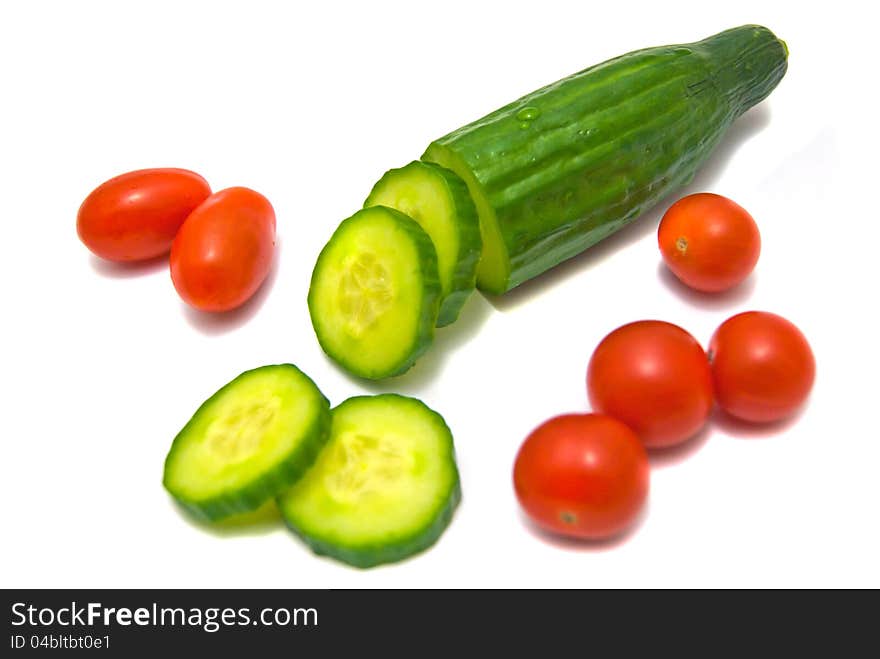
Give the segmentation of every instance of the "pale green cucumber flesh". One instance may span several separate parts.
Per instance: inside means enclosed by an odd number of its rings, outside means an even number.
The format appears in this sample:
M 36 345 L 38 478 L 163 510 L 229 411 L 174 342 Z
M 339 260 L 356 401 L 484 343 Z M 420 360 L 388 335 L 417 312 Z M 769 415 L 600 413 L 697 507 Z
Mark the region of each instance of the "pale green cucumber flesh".
M 416 222 L 399 211 L 381 205 L 363 209 L 341 223 L 320 254 L 313 272 L 308 298 L 309 312 L 318 341 L 326 354 L 349 372 L 360 377 L 378 379 L 400 374 L 410 368 L 431 343 L 439 307 L 440 287 L 436 252 L 430 237 Z
M 367 567 L 400 560 L 425 549 L 436 541 L 447 526 L 460 499 L 460 487 L 451 432 L 442 417 L 419 400 L 394 394 L 350 398 L 332 411 L 330 437 L 325 448 L 306 475 L 278 498 L 279 509 L 288 526 L 316 552 L 359 567 Z
M 480 257 L 481 243 L 477 213 L 465 183 L 451 171 L 432 163 L 416 161 L 401 168 L 388 171 L 375 185 L 365 203 L 365 207 L 381 205 L 397 209 L 412 218 L 422 226 L 433 241 L 437 254 L 442 300 L 437 322 L 438 328 L 450 324 L 457 318 L 463 305 L 475 286 L 476 267 Z
M 214 520 L 255 510 L 296 481 L 312 463 L 326 440 L 329 423 L 329 403 L 309 377 L 290 363 L 261 367 L 243 373 L 223 387 L 203 403 L 175 438 L 165 461 L 163 483 L 168 492 L 191 513 L 203 519 Z

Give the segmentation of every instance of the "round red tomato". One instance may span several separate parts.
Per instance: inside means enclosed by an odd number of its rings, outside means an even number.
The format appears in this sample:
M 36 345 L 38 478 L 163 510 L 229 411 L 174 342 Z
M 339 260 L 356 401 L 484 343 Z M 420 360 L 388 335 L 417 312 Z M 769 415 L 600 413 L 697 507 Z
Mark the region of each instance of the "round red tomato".
M 171 277 L 177 292 L 186 303 L 197 309 L 207 311 L 227 311 L 241 305 L 257 291 L 270 270 L 274 250 L 275 228 L 275 214 L 270 202 L 260 194 L 245 187 L 233 187 L 214 193 L 189 216 L 174 240 L 171 253 Z
M 751 311 L 736 315 L 726 321 L 717 329 L 710 342 L 709 353 L 717 400 L 721 408 L 733 416 L 752 422 L 769 422 L 782 419 L 792 414 L 802 405 L 808 396 L 815 378 L 815 363 L 812 351 L 805 337 L 795 325 L 780 316 L 768 312 Z
M 590 360 L 587 375 L 587 386 L 590 402 L 595 410 L 615 417 L 633 429 L 647 447 L 665 447 L 683 442 L 698 432 L 708 420 L 713 404 L 712 376 L 706 354 L 698 343 L 688 332 L 670 323 L 650 320 L 631 323 L 615 330 L 602 340 Z
M 95 255 L 108 260 L 124 262 L 153 258 L 167 253 L 178 230 L 190 213 L 212 193 L 208 183 L 196 173 L 184 169 L 161 168 L 133 171 L 110 179 L 91 192 L 80 207 L 77 217 L 77 231 L 81 240 Z
M 753 270 L 759 258 L 761 246 L 760 233 L 754 220 L 748 212 L 730 199 L 711 193 L 698 193 L 682 198 L 670 207 L 664 215 L 659 226 L 658 241 L 664 261 L 671 271 L 686 285 L 704 292 L 717 292 L 729 289 L 743 281 Z
M 521 505 L 530 518 L 544 528 L 569 536 L 588 539 L 600 539 L 617 535 L 632 523 L 645 502 L 649 487 L 649 465 L 646 452 L 636 435 L 621 422 L 602 414 L 569 414 L 550 419 L 532 432 L 521 446 L 515 461 L 513 477 L 516 494 Z

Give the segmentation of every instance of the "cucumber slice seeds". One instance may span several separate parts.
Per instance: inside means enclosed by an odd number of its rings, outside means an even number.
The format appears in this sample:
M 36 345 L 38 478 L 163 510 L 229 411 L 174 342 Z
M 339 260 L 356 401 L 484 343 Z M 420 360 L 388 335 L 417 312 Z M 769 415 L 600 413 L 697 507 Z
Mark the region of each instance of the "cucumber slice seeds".
M 463 305 L 475 287 L 476 270 L 481 251 L 480 227 L 477 212 L 466 184 L 453 172 L 433 163 L 414 161 L 404 167 L 386 172 L 373 188 L 364 205 L 368 207 L 382 205 L 397 209 L 413 219 L 428 233 L 436 249 L 442 293 L 442 301 L 437 321 L 437 328 L 455 322 Z
M 361 210 L 341 223 L 321 252 L 314 268 L 308 298 L 309 311 L 317 338 L 325 353 L 353 374 L 370 379 L 377 379 L 399 374 L 409 369 L 432 342 L 441 293 L 435 248 L 429 236 L 414 220 L 396 210 L 381 205 Z
M 300 477 L 312 463 L 326 440 L 329 426 L 329 403 L 310 378 L 292 364 L 263 366 L 243 373 L 223 387 L 203 403 L 175 438 L 165 462 L 163 485 L 176 500 L 197 517 L 214 520 L 257 509 Z
M 460 486 L 451 433 L 443 418 L 419 400 L 394 394 L 352 397 L 332 410 L 330 436 L 326 446 L 311 469 L 294 485 L 279 497 L 278 504 L 286 523 L 317 553 L 363 568 L 400 560 L 431 546 L 446 528 L 460 499 Z

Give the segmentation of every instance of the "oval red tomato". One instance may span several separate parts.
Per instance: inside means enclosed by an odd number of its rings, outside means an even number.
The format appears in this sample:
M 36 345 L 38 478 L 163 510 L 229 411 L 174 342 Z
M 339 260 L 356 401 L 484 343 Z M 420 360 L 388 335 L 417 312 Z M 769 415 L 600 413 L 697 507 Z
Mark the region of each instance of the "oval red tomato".
M 521 446 L 515 461 L 513 477 L 516 494 L 521 505 L 530 518 L 545 529 L 577 538 L 598 539 L 614 536 L 632 524 L 645 502 L 649 487 L 649 465 L 646 452 L 636 435 L 622 423 L 608 416 L 597 414 L 569 414 L 550 419 L 532 432 Z
M 590 402 L 596 411 L 615 417 L 630 427 L 648 447 L 666 447 L 685 441 L 699 431 L 707 421 L 713 405 L 712 376 L 706 354 L 696 340 L 682 328 L 666 322 L 649 320 L 635 322 L 616 329 L 602 340 L 590 360 L 587 375 L 587 386 Z
M 275 214 L 270 202 L 261 194 L 244 187 L 232 187 L 213 194 L 191 214 L 181 228 L 173 242 L 171 256 L 171 275 L 175 288 L 186 303 L 197 309 L 207 311 L 226 311 L 238 307 L 250 298 L 260 287 L 270 270 L 274 250 L 275 230 Z
M 743 208 L 731 200 L 719 195 L 710 193 L 698 193 L 680 199 L 667 210 L 659 224 L 658 241 L 664 261 L 677 278 L 690 287 L 705 292 L 718 292 L 729 289 L 743 281 L 753 270 L 759 258 L 761 246 L 760 232 L 752 216 Z
M 77 217 L 77 231 L 81 240 L 95 255 L 108 260 L 123 262 L 143 260 L 159 256 L 169 251 L 177 231 L 191 212 L 211 194 L 209 184 L 199 175 L 189 170 L 170 168 L 160 168 L 132 171 L 108 180 L 89 194 L 80 207 Z
M 751 311 L 736 315 L 725 321 L 715 332 L 710 342 L 709 355 L 719 406 L 733 416 L 752 422 L 770 422 L 780 420 L 794 413 L 804 402 L 808 396 L 815 378 L 815 360 L 811 349 L 805 337 L 795 325 L 778 315 L 765 312 Z

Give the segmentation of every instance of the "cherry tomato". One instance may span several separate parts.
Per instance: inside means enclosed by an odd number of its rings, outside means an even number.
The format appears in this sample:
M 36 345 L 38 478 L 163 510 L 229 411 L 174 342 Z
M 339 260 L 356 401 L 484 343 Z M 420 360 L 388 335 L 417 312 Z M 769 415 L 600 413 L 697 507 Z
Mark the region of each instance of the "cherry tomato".
M 525 512 L 539 525 L 551 531 L 578 538 L 601 539 L 618 534 L 632 523 L 645 502 L 649 487 L 649 465 L 647 455 L 637 436 L 624 424 L 608 416 L 597 414 L 569 414 L 552 418 L 533 431 L 521 446 L 515 461 L 513 478 L 516 495 Z
M 257 291 L 270 270 L 274 250 L 275 230 L 275 214 L 270 202 L 260 194 L 245 187 L 233 187 L 214 193 L 189 216 L 174 240 L 171 253 L 171 275 L 175 288 L 186 303 L 197 309 L 207 311 L 227 311 L 241 305 Z
M 615 417 L 633 429 L 647 447 L 666 447 L 685 441 L 699 431 L 707 421 L 713 405 L 712 375 L 706 355 L 697 341 L 682 328 L 666 322 L 649 320 L 631 323 L 613 331 L 601 341 L 590 360 L 587 375 L 587 388 L 590 401 L 595 410 Z
M 698 193 L 682 198 L 670 207 L 662 218 L 658 232 L 658 240 L 663 259 L 671 271 L 686 285 L 703 292 L 719 292 L 736 286 L 752 272 L 758 260 L 761 247 L 760 233 L 754 220 L 748 212 L 730 199 L 711 193 Z
M 167 253 L 178 230 L 190 213 L 212 193 L 208 183 L 196 173 L 184 169 L 161 168 L 133 171 L 110 179 L 91 192 L 82 204 L 77 214 L 77 231 L 81 240 L 95 255 L 108 260 L 124 262 L 148 259 Z
M 716 331 L 710 342 L 709 355 L 717 399 L 720 407 L 733 416 L 752 422 L 772 422 L 789 416 L 801 406 L 808 396 L 815 378 L 815 360 L 811 349 L 805 337 L 795 325 L 780 316 L 768 312 L 751 311 L 738 314 L 725 321 Z

